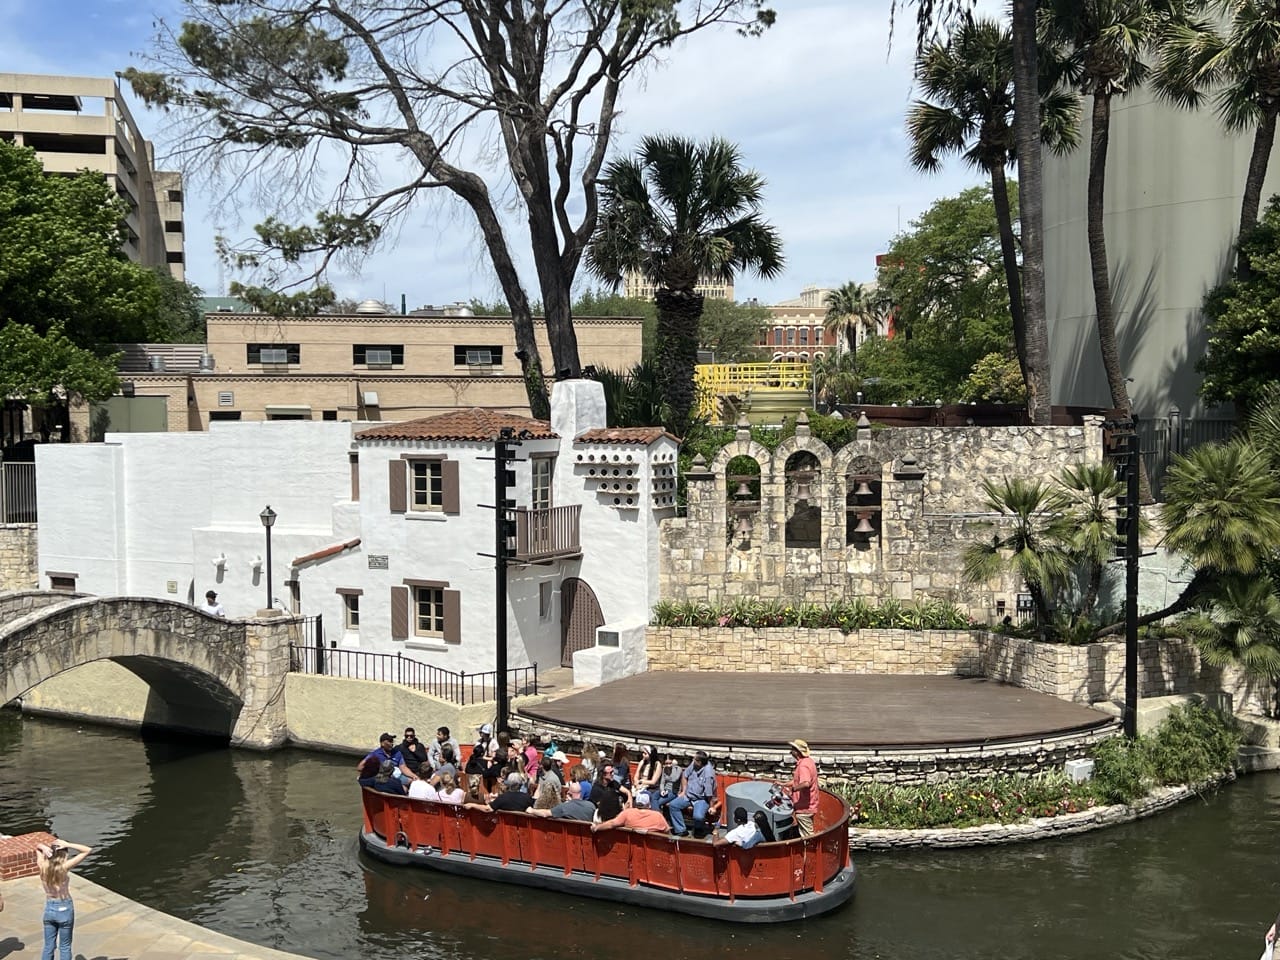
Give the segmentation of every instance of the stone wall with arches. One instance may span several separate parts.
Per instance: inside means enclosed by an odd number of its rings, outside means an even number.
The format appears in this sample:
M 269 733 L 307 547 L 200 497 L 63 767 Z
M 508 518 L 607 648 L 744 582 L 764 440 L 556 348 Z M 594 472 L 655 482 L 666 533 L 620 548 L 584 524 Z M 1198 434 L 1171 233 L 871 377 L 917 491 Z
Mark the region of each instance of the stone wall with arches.
M 976 586 L 963 583 L 961 555 L 967 544 L 992 535 L 997 517 L 988 511 L 981 485 L 983 479 L 1017 476 L 1054 480 L 1070 464 L 1102 460 L 1102 420 L 1088 416 L 1081 426 L 943 427 L 860 428 L 854 441 L 835 451 L 812 434 L 802 413 L 795 434 L 771 451 L 753 439 L 745 422 L 709 464 L 699 457 L 687 474 L 688 503 L 686 515 L 664 521 L 660 594 L 666 599 L 716 602 L 743 597 L 819 602 L 856 597 L 907 601 L 937 598 L 953 602 L 978 619 L 988 619 L 1002 600 L 1011 611 L 1022 586 L 1009 576 Z

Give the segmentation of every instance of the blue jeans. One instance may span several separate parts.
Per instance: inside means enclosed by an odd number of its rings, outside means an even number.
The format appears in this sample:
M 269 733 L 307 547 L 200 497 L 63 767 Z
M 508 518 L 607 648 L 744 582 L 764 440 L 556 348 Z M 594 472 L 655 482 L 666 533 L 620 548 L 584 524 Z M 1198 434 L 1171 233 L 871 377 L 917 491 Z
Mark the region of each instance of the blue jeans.
M 668 807 L 671 817 L 672 833 L 676 835 L 682 835 L 688 832 L 683 815 L 685 810 L 692 807 L 692 819 L 696 822 L 701 822 L 705 820 L 709 809 L 709 803 L 706 799 L 698 798 L 692 798 L 682 795 L 671 801 Z
M 74 909 L 72 899 L 47 899 L 43 916 L 44 944 L 41 960 L 54 960 L 55 946 L 57 947 L 59 960 L 72 960 L 72 936 L 74 924 Z

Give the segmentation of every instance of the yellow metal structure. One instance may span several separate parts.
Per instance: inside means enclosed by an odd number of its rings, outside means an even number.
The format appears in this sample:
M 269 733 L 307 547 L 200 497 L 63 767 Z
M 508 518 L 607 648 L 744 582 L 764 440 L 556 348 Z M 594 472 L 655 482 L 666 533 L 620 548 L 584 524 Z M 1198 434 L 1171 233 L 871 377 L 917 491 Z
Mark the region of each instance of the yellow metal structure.
M 695 371 L 695 386 L 697 394 L 697 410 L 699 417 L 715 423 L 719 418 L 722 398 L 732 398 L 749 403 L 750 397 L 772 394 L 796 394 L 798 390 L 808 397 L 811 387 L 812 368 L 809 362 L 762 362 L 727 364 L 698 364 Z

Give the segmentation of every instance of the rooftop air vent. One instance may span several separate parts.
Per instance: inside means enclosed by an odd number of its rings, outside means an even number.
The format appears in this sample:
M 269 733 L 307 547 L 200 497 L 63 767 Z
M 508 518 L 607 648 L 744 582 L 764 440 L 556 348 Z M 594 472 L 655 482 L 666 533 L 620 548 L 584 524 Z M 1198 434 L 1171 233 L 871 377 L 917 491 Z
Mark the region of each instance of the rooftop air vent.
M 375 299 L 366 299 L 357 306 L 355 311 L 357 315 L 384 315 L 388 312 L 385 304 Z

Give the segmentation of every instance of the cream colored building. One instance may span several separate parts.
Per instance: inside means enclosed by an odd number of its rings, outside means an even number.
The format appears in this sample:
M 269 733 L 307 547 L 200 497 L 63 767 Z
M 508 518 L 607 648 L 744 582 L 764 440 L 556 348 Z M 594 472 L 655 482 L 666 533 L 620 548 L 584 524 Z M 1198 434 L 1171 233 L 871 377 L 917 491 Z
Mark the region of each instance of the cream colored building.
M 529 409 L 510 317 L 422 316 L 392 314 L 279 318 L 261 313 L 207 313 L 207 345 L 128 345 L 120 366 L 124 394 L 79 417 L 80 436 L 98 437 L 103 431 L 206 430 L 210 421 L 315 420 L 404 421 L 460 408 L 478 407 L 527 415 Z M 578 318 L 574 322 L 582 364 L 627 370 L 641 360 L 642 318 Z M 544 320 L 535 319 L 536 336 L 545 367 L 551 367 L 551 353 Z
M 177 280 L 185 279 L 182 174 L 155 170 L 153 145 L 142 136 L 116 82 L 111 79 L 0 73 L 0 137 L 35 150 L 47 173 L 70 175 L 86 169 L 104 174 L 110 184 L 127 205 L 125 252 L 131 260 L 149 267 L 166 266 Z
M 650 301 L 655 299 L 656 287 L 651 279 L 636 271 L 628 271 L 624 277 L 624 297 Z M 710 299 L 734 300 L 734 285 L 732 281 L 726 282 L 703 276 L 695 287 L 695 291 Z

